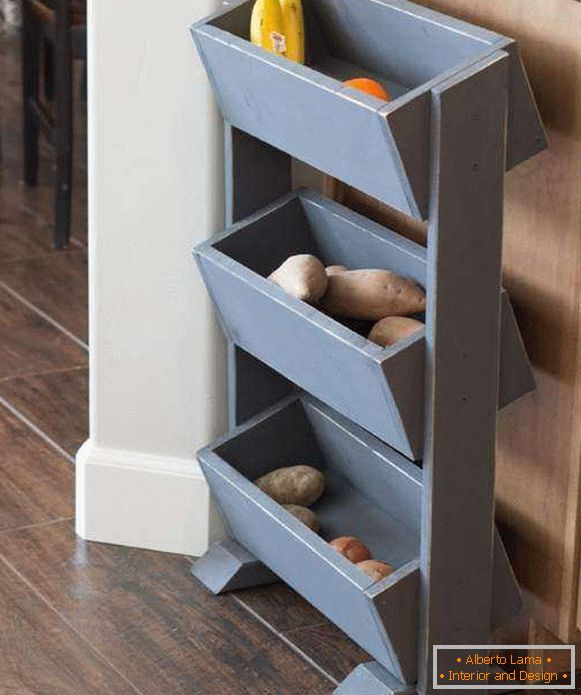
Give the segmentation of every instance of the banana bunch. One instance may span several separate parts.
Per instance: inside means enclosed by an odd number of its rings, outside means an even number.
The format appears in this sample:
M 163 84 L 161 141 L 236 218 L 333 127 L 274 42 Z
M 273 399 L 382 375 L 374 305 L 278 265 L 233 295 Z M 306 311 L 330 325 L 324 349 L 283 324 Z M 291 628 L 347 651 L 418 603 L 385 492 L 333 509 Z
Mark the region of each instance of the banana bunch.
M 282 55 L 296 62 L 304 63 L 305 46 L 303 13 L 301 0 L 256 0 L 252 10 L 250 33 L 252 43 L 276 54 Z

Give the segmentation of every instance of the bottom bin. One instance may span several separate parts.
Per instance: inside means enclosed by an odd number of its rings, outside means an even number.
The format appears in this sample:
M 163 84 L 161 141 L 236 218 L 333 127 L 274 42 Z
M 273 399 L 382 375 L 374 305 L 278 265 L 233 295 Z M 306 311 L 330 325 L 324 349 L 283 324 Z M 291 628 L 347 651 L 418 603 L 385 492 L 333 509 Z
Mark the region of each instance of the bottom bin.
M 414 683 L 416 675 L 421 507 L 421 469 L 391 448 L 310 396 L 293 395 L 229 433 L 199 453 L 199 460 L 231 536 L 328 617 L 380 663 L 404 682 Z M 252 483 L 256 478 L 279 467 L 307 463 L 325 472 L 326 492 L 313 507 L 321 522 L 321 535 L 315 534 Z M 368 546 L 374 558 L 388 563 L 397 569 L 392 575 L 376 583 L 327 544 L 327 540 L 343 535 L 358 536 Z M 519 597 L 503 548 L 498 545 L 495 560 L 495 578 L 498 597 L 495 614 L 498 623 L 519 607 Z

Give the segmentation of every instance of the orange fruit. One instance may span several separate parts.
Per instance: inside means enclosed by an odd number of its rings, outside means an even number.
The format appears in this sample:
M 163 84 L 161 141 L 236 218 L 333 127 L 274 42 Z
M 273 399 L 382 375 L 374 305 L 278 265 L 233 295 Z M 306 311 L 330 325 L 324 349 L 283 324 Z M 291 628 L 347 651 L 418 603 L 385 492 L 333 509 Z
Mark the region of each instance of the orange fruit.
M 390 101 L 391 97 L 387 90 L 382 85 L 376 81 L 368 78 L 356 78 L 345 81 L 343 84 L 354 89 L 357 89 L 378 98 L 386 101 Z

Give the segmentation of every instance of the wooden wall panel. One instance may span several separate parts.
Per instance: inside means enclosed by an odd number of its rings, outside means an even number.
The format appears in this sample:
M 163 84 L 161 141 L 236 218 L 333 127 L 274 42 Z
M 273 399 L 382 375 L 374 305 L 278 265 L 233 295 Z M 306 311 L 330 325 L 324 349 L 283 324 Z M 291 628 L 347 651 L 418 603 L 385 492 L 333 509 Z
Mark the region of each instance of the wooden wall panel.
M 576 628 L 580 562 L 579 551 L 580 513 L 581 414 L 581 3 L 567 0 L 419 0 L 423 4 L 517 38 L 548 135 L 550 149 L 507 174 L 505 192 L 504 282 L 511 295 L 535 371 L 538 390 L 505 410 L 500 416 L 496 491 L 499 518 L 514 566 L 535 618 L 562 641 L 581 640 L 581 634 Z M 335 192 L 345 203 L 421 241 L 425 236 L 425 227 L 415 222 L 411 228 L 400 214 L 339 183 Z

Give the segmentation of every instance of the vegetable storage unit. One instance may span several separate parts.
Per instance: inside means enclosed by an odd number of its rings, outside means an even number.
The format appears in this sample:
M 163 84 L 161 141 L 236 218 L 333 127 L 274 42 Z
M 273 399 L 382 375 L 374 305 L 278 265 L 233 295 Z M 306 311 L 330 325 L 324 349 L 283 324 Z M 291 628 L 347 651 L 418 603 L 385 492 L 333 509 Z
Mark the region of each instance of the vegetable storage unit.
M 214 592 L 264 583 L 277 576 L 288 582 L 377 659 L 355 670 L 335 692 L 345 694 L 432 693 L 432 644 L 488 642 L 491 628 L 518 610 L 519 598 L 506 556 L 494 528 L 492 499 L 496 410 L 533 388 L 533 383 L 510 303 L 500 286 L 503 172 L 544 148 L 543 132 L 514 41 L 400 0 L 305 0 L 308 48 L 305 66 L 267 52 L 247 41 L 252 2 L 235 2 L 193 28 L 193 34 L 226 123 L 227 231 L 197 248 L 197 260 L 230 342 L 232 431 L 200 453 L 200 462 L 232 537 L 195 563 L 192 572 Z M 293 253 L 312 253 L 327 263 L 386 268 L 411 277 L 427 289 L 426 329 L 385 350 L 369 342 L 358 325 L 345 325 L 285 293 L 265 277 Z M 428 253 L 395 234 L 310 191 L 291 192 L 291 157 L 296 157 L 429 224 Z M 322 522 L 322 537 L 309 530 L 253 484 L 252 479 L 277 467 L 306 460 L 327 473 L 329 489 L 316 506 Z M 337 534 L 360 534 L 376 555 L 394 564 L 395 573 L 375 584 L 329 547 L 324 539 Z M 344 86 L 340 81 L 358 75 L 378 79 L 395 97 L 387 103 Z

